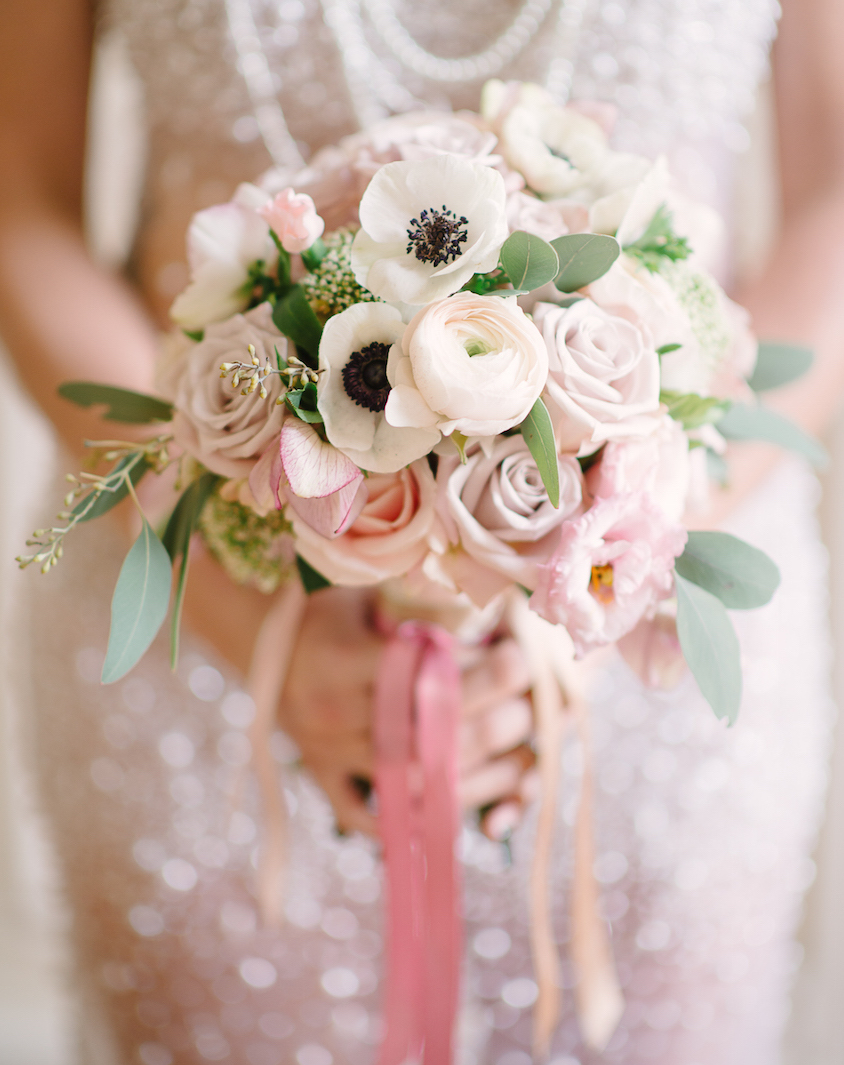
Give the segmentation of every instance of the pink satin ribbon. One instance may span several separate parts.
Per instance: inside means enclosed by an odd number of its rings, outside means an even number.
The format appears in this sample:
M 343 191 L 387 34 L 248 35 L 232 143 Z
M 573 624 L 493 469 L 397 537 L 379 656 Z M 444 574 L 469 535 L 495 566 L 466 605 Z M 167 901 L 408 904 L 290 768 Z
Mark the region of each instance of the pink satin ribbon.
M 386 1030 L 378 1065 L 405 1065 L 407 1061 L 424 1060 L 425 1065 L 451 1065 L 462 952 L 461 885 L 454 847 L 459 829 L 457 790 L 457 729 L 460 711 L 460 681 L 458 667 L 451 652 L 452 638 L 437 626 L 405 622 L 386 646 L 377 680 L 375 702 L 376 784 L 388 890 L 388 982 L 385 1005 Z

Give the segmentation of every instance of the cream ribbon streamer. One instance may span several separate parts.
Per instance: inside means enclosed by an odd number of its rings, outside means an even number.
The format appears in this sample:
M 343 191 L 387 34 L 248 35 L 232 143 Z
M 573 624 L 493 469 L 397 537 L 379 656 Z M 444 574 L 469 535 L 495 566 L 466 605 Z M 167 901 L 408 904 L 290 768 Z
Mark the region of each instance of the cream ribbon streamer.
M 531 671 L 541 786 L 541 798 L 530 878 L 531 938 L 534 967 L 539 991 L 534 1010 L 534 1057 L 546 1059 L 561 1010 L 560 964 L 551 915 L 551 861 L 560 777 L 562 740 L 571 723 L 577 724 L 583 751 L 583 774 L 575 834 L 575 864 L 571 898 L 571 954 L 576 976 L 575 1000 L 583 1039 L 592 1049 L 603 1050 L 623 1013 L 624 1003 L 614 966 L 608 932 L 598 910 L 598 891 L 594 876 L 594 836 L 592 812 L 592 781 L 587 712 L 582 692 L 582 668 L 575 663 L 570 639 L 563 628 L 550 625 L 529 609 L 524 595 L 512 595 L 508 613 L 511 629 L 522 648 Z
M 258 865 L 258 895 L 261 914 L 266 925 L 277 926 L 282 922 L 282 905 L 287 843 L 287 809 L 270 743 L 277 718 L 280 701 L 307 598 L 301 583 L 297 577 L 285 587 L 274 600 L 260 628 L 253 653 L 246 687 L 254 701 L 256 712 L 250 731 L 252 746 L 252 761 L 262 798 L 264 826 L 261 856 Z

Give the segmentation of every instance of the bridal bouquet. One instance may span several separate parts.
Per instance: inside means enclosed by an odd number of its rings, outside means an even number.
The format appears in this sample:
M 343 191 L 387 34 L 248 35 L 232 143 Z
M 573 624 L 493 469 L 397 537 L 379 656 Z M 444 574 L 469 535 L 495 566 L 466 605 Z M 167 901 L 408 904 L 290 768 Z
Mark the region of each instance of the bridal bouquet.
M 666 618 L 706 699 L 719 717 L 735 720 L 741 696 L 740 649 L 727 611 L 764 605 L 779 583 L 776 567 L 761 551 L 724 533 L 687 531 L 683 514 L 705 506 L 709 482 L 727 483 L 726 441 L 761 437 L 817 457 L 818 445 L 760 403 L 758 393 L 792 379 L 808 367 L 808 352 L 754 341 L 744 310 L 728 299 L 705 265 L 714 225 L 709 211 L 673 189 L 666 164 L 612 150 L 608 141 L 609 112 L 601 104 L 560 106 L 536 85 L 487 83 L 480 113 L 399 115 L 318 153 L 306 171 L 240 186 L 231 202 L 198 212 L 187 234 L 191 279 L 170 312 L 182 330 L 168 342 L 158 370 L 159 397 L 79 381 L 62 386 L 62 395 L 80 405 L 106 404 L 106 418 L 129 423 L 161 423 L 149 441 L 99 441 L 98 456 L 114 463 L 110 472 L 72 476 L 62 525 L 36 532 L 34 553 L 20 560 L 50 570 L 70 529 L 111 509 L 147 475 L 175 464 L 181 495 L 169 519 L 156 532 L 146 518 L 117 580 L 103 681 L 117 681 L 140 659 L 163 623 L 175 583 L 172 637 L 174 658 L 192 535 L 198 534 L 231 576 L 270 592 L 299 579 L 308 593 L 327 585 L 437 587 L 483 609 L 520 589 L 533 612 L 568 633 L 576 655 L 635 637 Z

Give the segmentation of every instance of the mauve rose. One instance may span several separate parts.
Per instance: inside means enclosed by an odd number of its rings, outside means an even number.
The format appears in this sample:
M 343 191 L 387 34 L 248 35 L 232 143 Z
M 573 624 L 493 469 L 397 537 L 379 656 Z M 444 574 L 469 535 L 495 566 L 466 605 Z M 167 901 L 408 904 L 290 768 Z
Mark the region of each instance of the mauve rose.
M 169 368 L 167 378 L 176 410 L 172 424 L 176 442 L 211 471 L 232 478 L 248 477 L 258 458 L 279 434 L 285 410 L 275 402 L 284 389 L 277 374 L 266 378 L 267 399 L 262 399 L 258 391 L 242 396 L 242 386 L 232 387 L 231 378 L 221 379 L 220 367 L 223 362 L 249 362 L 248 345 L 254 345 L 257 358 L 263 364 L 268 357 L 275 366 L 275 348 L 286 359 L 287 339 L 273 326 L 271 305 L 263 304 L 246 313 L 207 327 L 203 340 L 184 353 L 176 366 Z
M 420 562 L 428 552 L 427 538 L 434 519 L 435 482 L 427 461 L 422 459 L 393 474 L 371 474 L 364 482 L 361 490 L 366 490 L 368 497 L 359 515 L 344 534 L 334 539 L 323 537 L 290 510 L 286 512 L 293 525 L 299 554 L 315 569 L 334 584 L 346 586 L 367 586 L 405 574 Z
M 580 299 L 567 308 L 541 303 L 535 309 L 534 320 L 542 330 L 549 354 L 549 372 L 546 388 L 547 405 L 553 421 L 559 450 L 588 454 L 608 440 L 635 437 L 651 432 L 659 409 L 660 365 L 649 327 L 642 321 L 632 320 L 599 306 L 590 299 Z
M 653 610 L 658 602 L 672 594 L 674 559 L 683 551 L 687 538 L 686 529 L 671 520 L 649 496 L 640 492 L 597 500 L 587 512 L 562 524 L 558 546 L 550 560 L 538 567 L 538 586 L 530 601 L 531 608 L 551 623 L 564 625 L 572 638 L 578 658 L 595 648 L 617 641 Z
M 555 548 L 560 524 L 580 507 L 582 499 L 582 476 L 578 462 L 570 457 L 559 458 L 560 506 L 556 510 L 549 500 L 536 464 L 523 438 L 519 435 L 498 438 L 489 457 L 478 449 L 463 465 L 456 459 L 441 459 L 437 475 L 438 489 L 437 510 L 449 542 L 440 559 L 441 569 L 479 605 L 483 606 L 513 581 L 533 590 L 537 583 L 537 564 L 547 560 Z

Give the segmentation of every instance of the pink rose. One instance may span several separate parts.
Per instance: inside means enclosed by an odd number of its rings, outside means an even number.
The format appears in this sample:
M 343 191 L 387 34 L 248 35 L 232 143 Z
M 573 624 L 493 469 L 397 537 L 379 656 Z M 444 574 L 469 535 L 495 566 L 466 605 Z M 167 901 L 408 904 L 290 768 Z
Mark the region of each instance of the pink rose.
M 660 366 L 650 329 L 642 320 L 630 320 L 587 299 L 580 299 L 567 308 L 541 303 L 537 305 L 533 319 L 542 330 L 549 354 L 549 373 L 546 387 L 547 403 L 554 425 L 559 450 L 590 454 L 606 441 L 641 436 L 654 430 L 654 417 L 659 410 Z
M 266 378 L 267 399 L 262 399 L 258 390 L 242 396 L 242 386 L 232 387 L 231 377 L 220 379 L 220 365 L 225 362 L 251 362 L 247 347 L 252 344 L 261 365 L 269 358 L 275 366 L 275 349 L 286 359 L 287 341 L 273 325 L 270 305 L 265 303 L 246 313 L 209 326 L 202 341 L 191 346 L 166 373 L 176 411 L 173 422 L 173 431 L 176 442 L 211 471 L 232 478 L 248 477 L 258 458 L 279 434 L 284 416 L 284 408 L 275 402 L 284 389 L 280 377 L 274 374 Z
M 598 499 L 634 492 L 646 492 L 665 512 L 672 520 L 679 521 L 684 511 L 690 485 L 690 458 L 688 438 L 681 425 L 666 414 L 656 425 L 655 431 L 647 436 L 623 442 L 611 440 L 602 451 L 600 460 L 591 467 L 586 478 L 590 494 Z
M 598 499 L 587 513 L 563 523 L 557 548 L 549 562 L 538 567 L 539 578 L 537 588 L 530 601 L 531 608 L 551 623 L 564 625 L 572 638 L 579 658 L 593 649 L 616 641 L 626 634 L 664 598 L 672 593 L 674 560 L 683 550 L 687 537 L 686 530 L 673 521 L 643 492 Z
M 580 507 L 582 498 L 582 476 L 578 462 L 570 457 L 559 458 L 560 507 L 556 510 L 549 500 L 535 462 L 523 438 L 519 436 L 497 438 L 490 456 L 477 449 L 464 466 L 456 459 L 441 459 L 438 474 L 438 509 L 449 543 L 440 560 L 441 568 L 460 590 L 464 591 L 479 605 L 483 606 L 514 581 L 530 589 L 536 588 L 538 564 L 547 560 L 555 548 L 560 524 Z
M 563 199 L 545 201 L 522 191 L 514 191 L 507 197 L 506 208 L 508 225 L 511 231 L 521 230 L 536 235 L 548 242 L 569 233 L 580 232 L 588 228 L 588 211 L 583 205 Z
M 368 496 L 359 514 L 344 534 L 332 539 L 320 535 L 297 514 L 287 511 L 295 532 L 298 553 L 315 569 L 334 584 L 349 586 L 368 586 L 406 573 L 420 562 L 428 551 L 427 538 L 434 519 L 435 482 L 427 461 L 422 459 L 395 473 L 370 475 L 360 488 Z
M 307 194 L 295 192 L 293 188 L 289 187 L 278 192 L 272 200 L 257 211 L 276 234 L 285 250 L 291 253 L 300 253 L 311 247 L 324 231 L 324 220 L 317 214 L 313 199 Z

